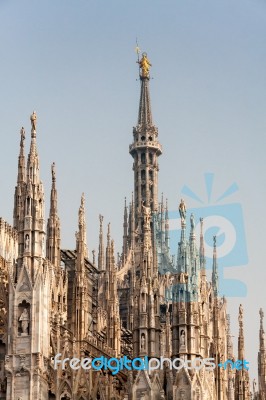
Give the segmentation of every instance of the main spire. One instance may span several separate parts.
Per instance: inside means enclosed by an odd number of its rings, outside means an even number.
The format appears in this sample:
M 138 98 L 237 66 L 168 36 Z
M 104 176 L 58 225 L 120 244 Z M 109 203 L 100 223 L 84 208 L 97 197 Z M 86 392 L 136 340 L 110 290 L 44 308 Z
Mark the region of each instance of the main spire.
M 158 129 L 153 125 L 150 100 L 149 87 L 150 76 L 149 72 L 151 65 L 146 53 L 143 53 L 141 59 L 137 61 L 140 69 L 139 73 L 141 85 L 141 89 L 139 107 L 137 126 L 133 130 L 133 142 L 129 147 L 129 151 L 134 160 L 133 168 L 134 172 L 134 210 L 136 226 L 137 231 L 143 236 L 144 232 L 143 227 L 144 222 L 143 205 L 150 208 L 152 212 L 158 211 L 158 158 L 162 153 L 162 148 L 158 140 Z

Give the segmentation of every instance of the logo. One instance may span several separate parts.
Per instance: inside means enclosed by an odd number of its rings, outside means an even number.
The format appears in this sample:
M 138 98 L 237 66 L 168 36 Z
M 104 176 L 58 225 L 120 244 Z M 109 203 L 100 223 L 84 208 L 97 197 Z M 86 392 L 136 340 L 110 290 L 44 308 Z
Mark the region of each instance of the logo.
M 55 355 L 52 359 L 54 369 L 58 369 L 59 365 L 63 370 L 68 366 L 74 370 L 78 370 L 82 368 L 85 370 L 93 369 L 95 372 L 103 369 L 112 371 L 112 375 L 117 375 L 122 369 L 131 370 L 146 370 L 150 371 L 164 368 L 164 364 L 168 362 L 168 367 L 171 369 L 179 370 L 183 368 L 190 370 L 194 369 L 199 371 L 203 368 L 208 371 L 214 370 L 217 366 L 214 362 L 215 358 L 203 358 L 197 357 L 192 360 L 186 360 L 179 358 L 172 359 L 163 357 L 157 358 L 150 358 L 146 356 L 142 358 L 138 358 L 130 359 L 126 356 L 119 359 L 114 357 L 109 359 L 103 356 L 96 358 L 85 358 L 81 359 L 77 358 L 66 358 L 62 360 L 60 359 L 61 353 Z M 238 360 L 234 362 L 228 359 L 224 364 L 218 364 L 218 367 L 226 369 L 227 365 L 230 365 L 232 369 L 249 369 L 248 366 L 249 362 L 245 360 Z
M 218 364 L 218 367 L 225 369 L 226 369 L 228 365 L 229 367 L 230 365 L 231 369 L 241 370 L 242 369 L 249 370 L 249 362 L 245 360 L 237 360 L 234 362 L 231 360 L 227 360 L 226 362 Z
M 228 188 L 216 199 L 212 199 L 212 192 L 214 177 L 214 173 L 205 173 L 205 183 L 208 202 L 204 205 L 204 201 L 186 185 L 181 190 L 182 196 L 187 196 L 199 203 L 199 207 L 189 208 L 186 211 L 186 237 L 189 238 L 190 224 L 190 215 L 193 214 L 195 219 L 195 232 L 199 249 L 200 227 L 200 218 L 203 218 L 203 232 L 206 263 L 206 269 L 212 269 L 213 247 L 213 237 L 216 236 L 217 256 L 219 280 L 219 292 L 228 297 L 244 297 L 248 294 L 246 286 L 242 281 L 235 279 L 228 279 L 224 277 L 224 268 L 230 267 L 245 266 L 248 262 L 248 258 L 244 225 L 243 209 L 240 203 L 231 203 L 221 204 L 223 200 L 233 194 L 239 189 L 235 182 Z M 181 220 L 178 211 L 172 211 L 168 213 L 169 220 L 170 254 L 176 255 L 181 233 Z

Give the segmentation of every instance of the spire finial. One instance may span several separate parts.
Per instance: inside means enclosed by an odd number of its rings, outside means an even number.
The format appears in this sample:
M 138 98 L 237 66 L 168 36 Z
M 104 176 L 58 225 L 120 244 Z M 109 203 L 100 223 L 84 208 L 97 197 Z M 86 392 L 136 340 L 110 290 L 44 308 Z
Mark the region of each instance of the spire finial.
M 55 168 L 55 163 L 53 162 L 51 166 L 52 181 L 52 185 L 50 201 L 50 216 L 53 215 L 57 215 L 57 197 L 56 184 L 55 186 L 56 181 Z
M 100 225 L 99 234 L 99 242 L 98 259 L 98 268 L 99 270 L 103 270 L 104 268 L 104 250 L 103 233 L 103 218 L 104 218 L 100 213 L 99 218 Z
M 111 225 L 109 221 L 107 231 L 107 241 L 109 245 L 110 243 L 110 225 Z
M 238 317 L 239 325 L 240 329 L 243 328 L 243 308 L 242 304 L 240 304 L 239 309 L 239 313 Z
M 194 231 L 195 227 L 195 218 L 193 213 L 191 213 L 190 217 L 191 231 L 195 232 Z
M 218 272 L 217 259 L 216 242 L 216 236 L 213 236 L 213 263 L 212 280 L 213 288 L 215 297 L 219 296 L 218 295 Z
M 104 218 L 100 213 L 99 217 L 100 225 L 100 233 L 102 233 L 103 218 Z
M 264 313 L 262 308 L 261 307 L 259 311 L 260 317 L 260 324 L 262 330 L 263 328 L 263 323 Z
M 200 235 L 204 236 L 203 235 L 203 219 L 201 216 L 200 221 L 200 227 L 201 227 L 200 231 Z
M 79 245 L 83 246 L 82 247 L 81 253 L 83 252 L 84 256 L 87 257 L 88 257 L 88 251 L 86 233 L 86 227 L 85 208 L 85 197 L 84 193 L 82 193 L 81 200 L 81 202 L 78 213 L 78 220 L 79 228 L 78 237 Z
M 31 116 L 30 115 L 31 127 L 31 139 L 30 150 L 28 158 L 28 169 L 29 167 L 29 162 L 34 163 L 32 162 L 36 162 L 36 164 L 39 164 L 39 160 L 38 162 L 37 157 L 36 136 L 36 132 L 37 116 L 35 111 L 34 110 Z M 35 168 L 31 168 L 33 172 L 34 169 Z M 34 180 L 33 178 L 33 174 L 32 176 L 32 180 Z
M 52 184 L 50 196 L 50 208 L 49 217 L 47 223 L 46 252 L 47 258 L 51 261 L 53 265 L 60 269 L 60 220 L 58 215 L 57 206 L 57 192 L 56 188 L 55 167 L 55 162 L 51 166 Z
M 206 271 L 205 270 L 205 253 L 204 242 L 203 225 L 203 218 L 200 218 L 200 262 L 202 270 Z
M 52 180 L 53 183 L 57 182 L 56 181 L 56 177 L 55 166 L 55 162 L 53 162 L 51 166 Z

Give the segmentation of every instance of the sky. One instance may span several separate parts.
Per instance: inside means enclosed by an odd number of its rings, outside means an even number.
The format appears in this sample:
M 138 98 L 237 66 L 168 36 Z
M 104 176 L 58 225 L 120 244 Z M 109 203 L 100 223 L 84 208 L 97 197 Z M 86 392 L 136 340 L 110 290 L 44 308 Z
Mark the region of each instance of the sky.
M 57 182 L 63 248 L 74 248 L 81 193 L 85 192 L 86 202 L 88 245 L 90 252 L 98 247 L 98 214 L 104 215 L 105 227 L 109 221 L 117 252 L 121 252 L 124 196 L 130 199 L 133 186 L 132 159 L 127 149 L 132 140 L 132 129 L 137 120 L 140 85 L 135 50 L 136 36 L 141 50 L 146 51 L 152 64 L 150 85 L 153 119 L 159 130 L 159 140 L 163 147 L 163 154 L 160 158 L 159 189 L 167 197 L 171 214 L 171 228 L 176 229 L 174 220 L 180 199 L 184 196 L 188 209 L 194 210 L 197 221 L 200 216 L 222 215 L 222 223 L 229 222 L 218 230 L 217 251 L 222 253 L 228 226 L 236 233 L 236 246 L 234 257 L 218 260 L 223 281 L 228 278 L 243 282 L 231 285 L 228 303 L 236 352 L 238 329 L 237 317 L 239 304 L 243 304 L 244 312 L 246 359 L 250 362 L 252 380 L 257 374 L 259 307 L 266 309 L 265 279 L 266 175 L 265 171 L 266 91 L 266 0 L 161 0 L 131 1 L 50 0 L 35 2 L 31 0 L 0 0 L 0 42 L 1 62 L 0 91 L 1 95 L 0 120 L 1 154 L 0 163 L 0 215 L 12 224 L 13 201 L 21 126 L 25 126 L 28 150 L 30 137 L 30 115 L 35 109 L 38 117 L 37 140 L 46 198 L 46 215 L 48 215 L 51 180 L 51 163 L 56 162 Z M 239 189 L 217 202 L 217 200 L 233 183 Z M 187 195 L 188 191 L 183 188 L 188 187 L 201 199 L 201 203 Z M 171 250 L 176 253 L 177 243 L 173 236 Z M 216 231 L 210 228 L 208 237 Z

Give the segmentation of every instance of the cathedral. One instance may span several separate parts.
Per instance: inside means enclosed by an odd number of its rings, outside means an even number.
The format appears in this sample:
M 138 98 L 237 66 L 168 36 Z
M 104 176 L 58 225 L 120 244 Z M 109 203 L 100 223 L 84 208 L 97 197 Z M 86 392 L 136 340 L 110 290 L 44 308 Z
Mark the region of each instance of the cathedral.
M 179 207 L 181 232 L 175 259 L 170 253 L 169 222 L 167 201 L 158 198 L 159 165 L 157 160 L 162 153 L 157 127 L 153 123 L 149 87 L 151 65 L 145 52 L 139 60 L 140 94 L 137 124 L 133 130 L 133 140 L 128 149 L 133 159 L 134 180 L 132 200 L 124 206 L 122 249 L 119 258 L 115 256 L 110 224 L 105 225 L 103 216 L 99 215 L 99 241 L 98 254 L 89 254 L 86 240 L 85 199 L 83 194 L 77 216 L 76 245 L 74 249 L 66 249 L 61 245 L 60 218 L 60 205 L 57 201 L 56 164 L 51 167 L 50 215 L 45 219 L 44 187 L 41 180 L 37 141 L 38 134 L 36 113 L 31 114 L 31 141 L 27 160 L 25 154 L 25 131 L 22 127 L 19 149 L 17 179 L 14 196 L 13 224 L 0 220 L 0 400 L 232 400 L 266 400 L 266 347 L 262 308 L 260 312 L 258 367 L 258 380 L 251 383 L 245 363 L 245 317 L 243 307 L 239 305 L 238 349 L 233 349 L 226 298 L 219 295 L 216 237 L 213 238 L 213 261 L 211 281 L 207 279 L 204 249 L 204 219 L 200 220 L 201 229 L 199 249 L 196 244 L 194 215 L 187 215 L 185 201 L 181 199 Z M 109 362 L 107 367 L 98 363 L 92 367 L 76 368 L 74 360 L 94 360 L 139 359 L 135 368 L 120 368 L 115 374 Z M 143 360 L 148 361 L 150 368 L 139 368 Z M 207 368 L 206 359 L 212 360 L 213 368 Z M 157 360 L 161 362 L 160 368 L 154 368 Z

